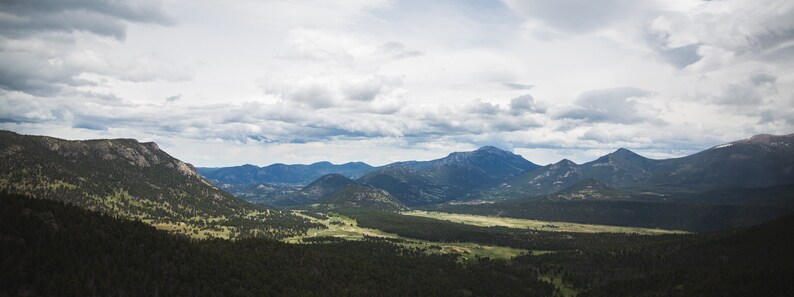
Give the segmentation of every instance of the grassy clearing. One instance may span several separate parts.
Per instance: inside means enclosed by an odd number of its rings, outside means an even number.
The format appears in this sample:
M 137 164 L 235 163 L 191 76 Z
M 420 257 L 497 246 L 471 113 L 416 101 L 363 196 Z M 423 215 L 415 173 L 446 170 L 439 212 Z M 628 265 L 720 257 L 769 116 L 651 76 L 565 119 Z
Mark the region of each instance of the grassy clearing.
M 578 293 L 576 290 L 564 283 L 561 277 L 556 275 L 551 276 L 544 276 L 540 277 L 540 279 L 553 285 L 560 293 L 564 297 L 574 297 L 578 295 Z
M 149 219 L 142 219 L 141 221 L 150 225 L 151 225 L 157 229 L 166 231 L 171 233 L 187 235 L 192 238 L 199 239 L 219 238 L 226 239 L 232 238 L 235 231 L 231 228 L 226 226 L 220 226 L 212 228 L 203 228 L 193 225 L 180 222 L 159 222 Z
M 591 233 L 626 233 L 652 235 L 678 233 L 688 233 L 685 231 L 647 228 L 616 226 L 585 224 L 562 222 L 552 222 L 536 220 L 511 218 L 497 217 L 476 215 L 423 211 L 415 210 L 400 213 L 405 215 L 430 218 L 483 227 L 498 226 L 523 229 L 530 229 L 542 231 L 568 232 Z
M 548 251 L 528 251 L 523 249 L 519 249 L 497 246 L 489 246 L 472 243 L 456 243 L 434 242 L 408 238 L 374 229 L 366 228 L 358 226 L 356 220 L 348 217 L 332 213 L 327 213 L 328 219 L 322 220 L 308 216 L 296 211 L 294 213 L 313 221 L 327 226 L 327 229 L 310 229 L 306 235 L 292 237 L 282 240 L 289 243 L 300 243 L 307 238 L 327 236 L 342 238 L 348 240 L 359 240 L 364 238 L 365 236 L 386 238 L 399 240 L 397 243 L 407 248 L 414 248 L 423 250 L 428 253 L 435 254 L 444 254 L 455 253 L 461 255 L 461 261 L 468 261 L 476 259 L 478 257 L 486 257 L 494 259 L 509 259 L 517 255 L 529 253 L 533 254 L 540 253 L 548 253 Z

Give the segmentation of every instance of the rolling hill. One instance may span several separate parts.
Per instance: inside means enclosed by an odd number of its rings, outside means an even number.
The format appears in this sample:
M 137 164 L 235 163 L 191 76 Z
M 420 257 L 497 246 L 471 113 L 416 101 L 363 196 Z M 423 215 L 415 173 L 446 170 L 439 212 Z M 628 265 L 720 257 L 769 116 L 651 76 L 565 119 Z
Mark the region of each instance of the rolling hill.
M 340 190 L 335 192 L 327 198 L 320 201 L 320 206 L 325 209 L 371 209 L 389 211 L 397 211 L 407 209 L 401 202 L 387 192 L 386 191 L 358 184 L 349 184 Z
M 297 191 L 276 196 L 269 201 L 269 205 L 282 206 L 296 206 L 313 204 L 325 199 L 349 185 L 356 183 L 356 182 L 340 174 L 328 174 L 321 177 Z
M 446 202 L 449 198 L 450 187 L 441 185 L 434 182 L 416 170 L 408 167 L 396 166 L 390 166 L 373 171 L 356 181 L 377 188 L 385 190 L 406 205 L 422 205 Z

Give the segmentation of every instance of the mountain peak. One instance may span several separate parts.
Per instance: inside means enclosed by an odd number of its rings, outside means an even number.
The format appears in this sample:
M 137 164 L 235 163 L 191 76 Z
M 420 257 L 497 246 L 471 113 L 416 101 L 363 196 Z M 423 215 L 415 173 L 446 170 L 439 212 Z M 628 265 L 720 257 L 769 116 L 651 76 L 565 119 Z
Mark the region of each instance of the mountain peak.
M 492 146 L 488 145 L 490 146 L 485 146 L 481 147 L 474 151 L 491 152 L 508 152 L 508 151 Z
M 612 153 L 613 154 L 619 155 L 628 154 L 637 154 L 632 151 L 628 149 L 624 148 L 618 148 L 617 150 Z
M 563 159 L 553 165 L 571 166 L 576 166 L 578 165 L 574 162 L 568 159 Z
M 767 144 L 777 142 L 794 142 L 794 134 L 784 135 L 761 134 L 759 134 L 751 137 L 746 141 Z
M 609 156 L 627 158 L 637 158 L 646 159 L 645 157 L 625 148 L 620 148 L 607 156 Z

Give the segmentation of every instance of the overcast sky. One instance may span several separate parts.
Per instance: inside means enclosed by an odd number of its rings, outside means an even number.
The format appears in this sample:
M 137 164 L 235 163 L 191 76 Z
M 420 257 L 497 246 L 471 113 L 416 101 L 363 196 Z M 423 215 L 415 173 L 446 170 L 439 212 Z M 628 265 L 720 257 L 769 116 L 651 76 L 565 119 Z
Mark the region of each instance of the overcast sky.
M 326 1 L 94 0 L 4 0 L 0 2 L 0 129 L 71 139 L 130 138 L 155 142 L 176 157 L 201 167 L 251 164 L 365 161 L 376 166 L 399 160 L 436 158 L 490 144 L 513 151 L 541 165 L 565 158 L 585 163 L 622 146 L 654 159 L 680 156 L 759 133 L 794 134 L 794 1 L 654 1 L 620 0 L 389 1 L 381 0 Z

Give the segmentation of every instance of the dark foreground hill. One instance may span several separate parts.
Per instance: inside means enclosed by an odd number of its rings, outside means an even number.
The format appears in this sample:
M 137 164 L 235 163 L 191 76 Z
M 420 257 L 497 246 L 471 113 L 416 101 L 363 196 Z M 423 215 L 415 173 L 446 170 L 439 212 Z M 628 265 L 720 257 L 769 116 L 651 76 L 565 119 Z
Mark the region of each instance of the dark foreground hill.
M 482 259 L 468 264 L 459 264 L 452 255 L 428 255 L 419 250 L 402 248 L 387 241 L 370 238 L 356 242 L 321 237 L 312 244 L 291 245 L 265 239 L 221 240 L 193 240 L 168 234 L 141 223 L 119 219 L 56 202 L 0 193 L 0 288 L 0 296 L 560 296 L 548 281 L 584 296 L 787 296 L 793 289 L 794 263 L 794 217 L 790 216 L 759 226 L 716 233 L 655 236 L 561 233 L 490 227 L 479 227 L 423 218 L 396 224 L 394 232 L 417 232 L 442 241 L 453 233 L 451 240 L 493 240 L 557 250 L 537 255 L 523 255 L 508 261 Z M 400 217 L 393 213 L 381 213 L 391 217 Z
M 72 141 L 42 136 L 29 136 L 0 130 L 0 189 L 46 199 L 62 201 L 108 214 L 137 219 L 168 229 L 200 237 L 261 236 L 279 238 L 299 234 L 311 227 L 317 227 L 304 219 L 283 211 L 256 207 L 217 188 L 199 175 L 193 167 L 167 154 L 154 143 L 141 143 L 132 139 Z
M 502 261 L 482 261 L 476 264 L 462 265 L 451 255 L 429 255 L 417 250 L 408 250 L 382 240 L 370 239 L 355 242 L 329 238 L 318 240 L 326 243 L 293 245 L 265 239 L 221 240 L 193 240 L 170 235 L 138 222 L 126 221 L 52 201 L 32 199 L 0 192 L 0 296 L 491 296 L 552 296 L 553 286 L 539 280 L 537 272 L 530 266 L 518 267 Z

